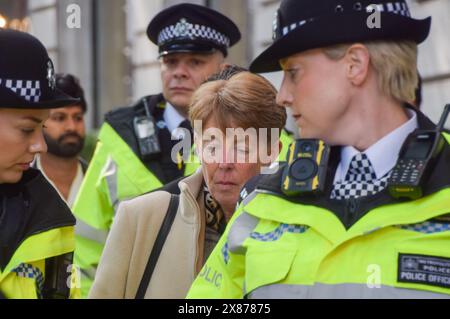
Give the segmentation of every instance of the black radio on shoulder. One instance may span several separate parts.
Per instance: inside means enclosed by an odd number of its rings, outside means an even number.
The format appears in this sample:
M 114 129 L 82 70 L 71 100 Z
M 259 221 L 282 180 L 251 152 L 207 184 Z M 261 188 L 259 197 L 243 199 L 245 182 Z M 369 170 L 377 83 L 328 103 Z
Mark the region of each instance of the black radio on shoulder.
M 286 196 L 294 196 L 318 194 L 324 192 L 328 164 L 330 152 L 330 147 L 320 140 L 310 139 L 299 139 L 290 145 L 288 156 L 288 164 L 283 172 L 281 189 Z
M 410 134 L 404 144 L 400 152 L 399 159 L 390 177 L 388 189 L 392 197 L 399 198 L 417 199 L 423 197 L 423 186 L 427 181 L 437 159 L 444 148 L 445 142 L 442 132 L 450 110 L 450 103 L 445 108 L 442 116 L 436 130 L 417 130 Z
M 144 99 L 145 112 L 146 114 L 142 116 L 136 116 L 133 121 L 134 129 L 138 144 L 141 159 L 144 161 L 155 159 L 161 152 L 161 148 L 160 143 L 158 137 L 158 133 L 155 119 L 151 114 L 149 108 L 148 103 L 146 99 Z

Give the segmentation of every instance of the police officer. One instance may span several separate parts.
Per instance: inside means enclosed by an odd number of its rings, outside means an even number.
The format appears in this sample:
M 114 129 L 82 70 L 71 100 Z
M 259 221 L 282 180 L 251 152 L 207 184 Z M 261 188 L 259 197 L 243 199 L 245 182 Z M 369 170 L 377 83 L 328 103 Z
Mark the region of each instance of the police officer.
M 332 146 L 324 192 L 317 196 L 302 195 L 286 196 L 281 185 L 283 168 L 273 176 L 261 177 L 246 188 L 248 193 L 202 272 L 193 284 L 188 297 L 197 298 L 450 298 L 450 293 L 450 163 L 450 136 L 445 133 L 443 148 L 431 170 L 430 178 L 422 186 L 423 195 L 418 199 L 393 197 L 387 186 L 405 140 L 416 129 L 436 129 L 435 125 L 422 113 L 411 105 L 418 82 L 416 69 L 417 45 L 426 39 L 430 28 L 430 18 L 419 20 L 411 18 L 406 1 L 357 1 L 284 0 L 279 8 L 274 26 L 274 43 L 252 63 L 251 69 L 256 72 L 284 70 L 284 77 L 277 102 L 292 109 L 303 139 L 320 139 Z
M 66 204 L 38 170 L 29 169 L 36 154 L 45 152 L 47 148 L 42 132 L 43 124 L 49 114 L 50 109 L 65 106 L 80 102 L 56 89 L 53 65 L 43 45 L 34 37 L 22 32 L 0 29 L 0 107 L 0 288 L 0 295 L 7 298 L 24 298 L 28 299 L 41 298 L 62 298 L 75 297 L 79 292 L 75 286 L 71 293 L 71 269 L 73 253 L 75 245 L 74 230 L 75 220 Z
M 148 26 L 147 34 L 150 40 L 159 47 L 159 53 L 163 90 L 162 94 L 144 97 L 133 106 L 117 110 L 107 114 L 100 132 L 98 145 L 73 209 L 82 230 L 77 231 L 77 242 L 76 263 L 81 267 L 83 274 L 83 295 L 86 296 L 93 279 L 103 248 L 105 239 L 119 202 L 149 192 L 185 175 L 189 175 L 197 169 L 199 163 L 187 164 L 183 162 L 181 154 L 176 154 L 176 160 L 172 160 L 172 148 L 178 141 L 172 139 L 171 134 L 179 127 L 190 129 L 187 118 L 189 102 L 192 94 L 209 76 L 220 71 L 229 48 L 239 41 L 241 36 L 237 27 L 230 19 L 219 13 L 206 7 L 192 4 L 180 4 L 168 8 L 156 15 Z

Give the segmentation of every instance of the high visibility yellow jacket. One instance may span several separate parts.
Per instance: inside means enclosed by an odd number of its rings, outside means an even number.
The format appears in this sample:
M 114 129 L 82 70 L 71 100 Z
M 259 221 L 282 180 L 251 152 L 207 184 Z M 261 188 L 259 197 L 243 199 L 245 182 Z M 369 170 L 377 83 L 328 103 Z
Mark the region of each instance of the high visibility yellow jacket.
M 187 298 L 415 298 L 450 298 L 450 135 L 445 135 L 448 143 L 435 166 L 425 189 L 424 197 L 417 200 L 398 200 L 391 198 L 387 190 L 375 195 L 356 200 L 340 201 L 328 199 L 333 185 L 330 181 L 324 196 L 289 198 L 280 192 L 281 171 L 273 176 L 261 177 L 242 203 L 230 222 L 226 231 L 191 288 Z M 334 149 L 331 154 L 335 159 L 329 177 L 333 177 L 337 166 L 339 150 Z M 424 122 L 423 115 L 419 115 L 419 123 Z
M 60 298 L 75 298 L 80 297 L 79 282 L 72 260 L 75 245 L 74 230 L 75 219 L 65 203 L 54 189 L 39 171 L 32 169 L 25 173 L 21 182 L 13 185 L 0 185 L 0 196 L 2 203 L 2 208 L 0 225 L 2 250 L 0 254 L 0 295 L 6 298 L 23 299 L 43 298 L 47 299 Z

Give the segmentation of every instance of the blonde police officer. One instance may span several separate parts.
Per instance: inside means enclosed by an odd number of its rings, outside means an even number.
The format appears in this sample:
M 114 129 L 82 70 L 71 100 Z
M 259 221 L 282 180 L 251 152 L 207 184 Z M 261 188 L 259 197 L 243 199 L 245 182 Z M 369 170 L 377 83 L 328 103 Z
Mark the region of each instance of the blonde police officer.
M 417 44 L 425 40 L 429 32 L 431 19 L 417 20 L 412 18 L 405 0 L 283 0 L 274 25 L 275 42 L 252 63 L 251 70 L 257 72 L 284 70 L 284 77 L 277 102 L 292 109 L 303 138 L 321 139 L 332 146 L 324 194 L 317 196 L 285 196 L 281 189 L 281 171 L 273 176 L 261 177 L 245 190 L 248 194 L 190 291 L 189 298 L 450 298 L 450 136 L 445 133 L 446 143 L 426 182 L 423 186 L 423 197 L 414 200 L 394 199 L 387 190 L 388 180 L 399 156 L 399 151 L 410 133 L 418 129 L 434 129 L 435 125 L 422 113 L 411 105 L 418 82 L 416 68 Z

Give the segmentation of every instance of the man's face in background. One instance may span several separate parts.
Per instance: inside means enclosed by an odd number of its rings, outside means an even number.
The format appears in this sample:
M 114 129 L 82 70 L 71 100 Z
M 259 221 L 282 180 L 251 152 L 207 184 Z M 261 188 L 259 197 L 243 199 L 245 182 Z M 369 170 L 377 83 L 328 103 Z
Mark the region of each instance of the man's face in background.
M 78 157 L 84 146 L 85 134 L 84 112 L 80 106 L 77 105 L 51 110 L 49 119 L 45 122 L 44 135 L 48 148 L 48 153 L 63 158 L 71 158 Z
M 161 58 L 161 73 L 163 88 L 163 93 L 166 100 L 178 109 L 182 113 L 187 116 L 191 98 L 196 89 L 210 76 L 220 71 L 221 67 L 224 62 L 224 55 L 219 51 L 209 54 L 187 53 L 172 53 Z

